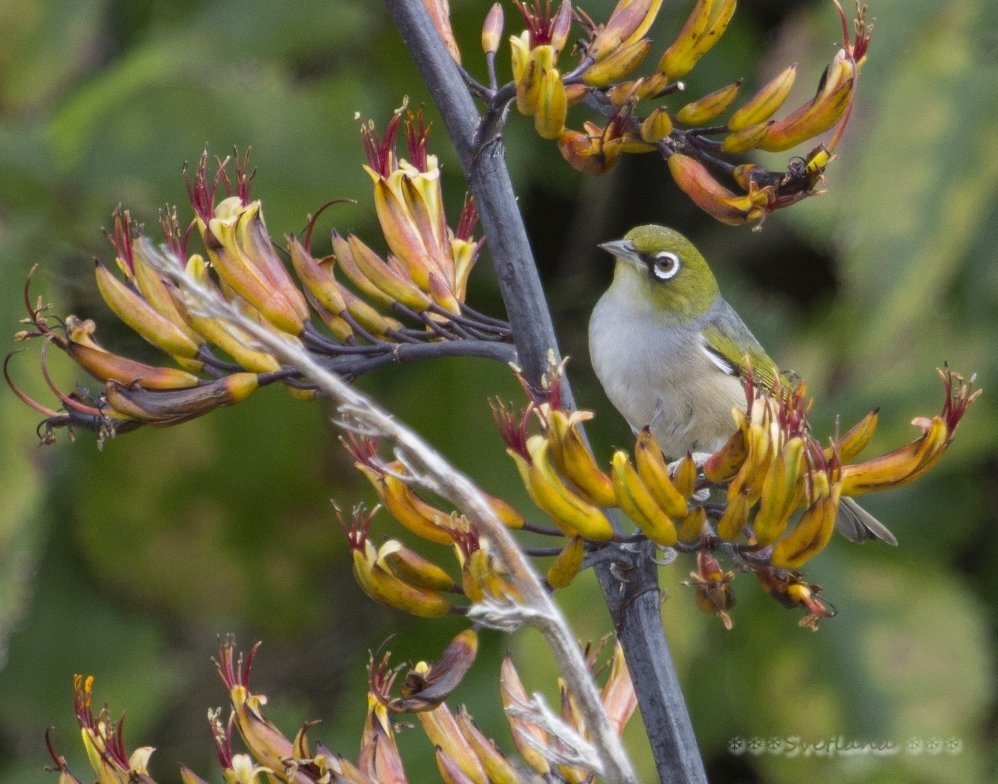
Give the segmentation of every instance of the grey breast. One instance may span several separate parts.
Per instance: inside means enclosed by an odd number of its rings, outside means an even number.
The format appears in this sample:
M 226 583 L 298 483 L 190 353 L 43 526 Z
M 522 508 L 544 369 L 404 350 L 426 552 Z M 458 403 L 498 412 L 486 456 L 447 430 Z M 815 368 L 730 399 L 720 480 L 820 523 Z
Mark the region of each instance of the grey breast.
M 611 402 L 635 430 L 650 424 L 654 436 L 668 456 L 675 457 L 690 451 L 713 451 L 734 430 L 730 410 L 744 401 L 740 381 L 723 371 L 705 354 L 699 332 L 709 319 L 717 316 L 714 308 L 698 320 L 681 325 L 665 325 L 659 320 L 660 315 L 631 307 L 618 307 L 618 294 L 612 286 L 598 302 L 590 322 L 590 352 L 594 370 Z

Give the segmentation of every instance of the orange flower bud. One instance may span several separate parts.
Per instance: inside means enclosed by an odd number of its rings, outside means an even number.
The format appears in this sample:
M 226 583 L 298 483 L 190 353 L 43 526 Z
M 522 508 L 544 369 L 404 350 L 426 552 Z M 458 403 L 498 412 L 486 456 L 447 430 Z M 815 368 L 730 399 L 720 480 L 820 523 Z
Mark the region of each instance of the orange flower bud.
M 724 446 L 708 458 L 703 467 L 704 474 L 710 481 L 718 483 L 730 480 L 735 476 L 748 455 L 743 414 L 742 417 L 742 424 L 729 438 Z
M 186 319 L 193 329 L 206 340 L 224 351 L 238 364 L 248 370 L 259 373 L 273 372 L 280 369 L 280 363 L 270 353 L 250 348 L 256 341 L 246 331 L 229 322 L 196 314 L 184 308 Z M 200 256 L 194 255 L 188 261 L 186 273 L 206 286 L 214 286 L 208 274 L 207 265 Z M 179 302 L 183 302 L 183 295 L 179 291 L 171 290 L 173 296 L 177 297 Z
M 382 604 L 421 617 L 428 618 L 439 617 L 450 612 L 453 605 L 438 591 L 408 582 L 395 575 L 379 562 L 378 553 L 370 541 L 366 539 L 352 549 L 353 563 L 353 573 L 358 584 L 369 597 Z
M 677 153 L 670 156 L 668 160 L 669 169 L 678 186 L 695 204 L 721 222 L 730 225 L 738 225 L 743 223 L 762 219 L 766 213 L 765 206 L 768 202 L 768 195 L 760 191 L 759 196 L 749 194 L 739 197 L 716 181 L 703 164 L 691 157 Z
M 610 57 L 642 38 L 654 22 L 663 0 L 619 0 L 607 23 L 599 29 L 586 50 L 588 55 L 597 61 Z
M 678 492 L 687 499 L 691 497 L 696 487 L 697 478 L 699 471 L 697 463 L 688 452 L 684 457 L 679 460 L 673 469 L 672 480 Z
M 639 475 L 657 505 L 673 518 L 684 519 L 689 514 L 687 498 L 675 485 L 670 474 L 661 449 L 647 426 L 639 432 L 634 449 L 635 465 Z
M 436 29 L 452 58 L 460 65 L 461 59 L 460 51 L 454 36 L 450 19 L 450 10 L 448 0 L 422 0 L 425 4 Z
M 125 385 L 111 379 L 105 386 L 105 393 L 109 405 L 119 414 L 147 423 L 164 425 L 175 424 L 189 420 L 222 406 L 240 402 L 255 390 L 259 384 L 257 375 L 253 373 L 235 373 L 209 383 L 182 389 L 147 389 L 134 385 Z
M 544 139 L 558 139 L 565 128 L 565 120 L 568 108 L 566 91 L 560 75 L 557 69 L 551 69 L 544 74 L 539 91 L 536 112 L 534 116 L 536 132 Z
M 571 108 L 580 102 L 589 93 L 587 88 L 584 84 L 574 83 L 569 85 L 565 86 L 566 100 L 568 107 Z
M 244 206 L 239 196 L 233 196 L 222 201 L 215 208 L 214 215 L 203 228 L 202 235 L 211 262 L 222 281 L 253 307 L 267 320 L 277 328 L 292 335 L 299 335 L 308 316 L 307 304 L 274 252 L 261 217 L 259 201 Z
M 434 563 L 420 555 L 395 539 L 388 539 L 378 550 L 378 562 L 401 579 L 414 585 L 438 591 L 454 591 L 457 587 L 455 581 L 449 574 Z
M 770 463 L 761 489 L 760 506 L 753 523 L 753 531 L 758 542 L 764 545 L 772 543 L 782 534 L 798 504 L 803 488 L 804 450 L 804 440 L 800 437 L 794 437 L 787 442 Z
M 494 742 L 488 738 L 476 727 L 467 711 L 463 707 L 458 710 L 456 717 L 460 730 L 480 761 L 487 774 L 490 784 L 519 784 L 522 780 L 521 776 L 514 765 L 498 750 Z
M 570 0 L 562 0 L 562 1 L 549 27 L 549 38 L 550 44 L 555 53 L 555 58 L 563 50 L 566 44 L 573 20 L 573 10 Z
M 842 116 L 852 101 L 854 80 L 850 78 L 834 87 L 831 92 L 823 91 L 810 102 L 786 117 L 774 123 L 764 139 L 757 145 L 759 149 L 776 152 L 789 149 L 830 129 Z
M 442 704 L 432 711 L 418 713 L 417 717 L 431 744 L 438 748 L 440 753 L 446 756 L 466 778 L 463 780 L 485 784 L 489 780 L 474 750 L 463 734 L 459 725 L 446 704 Z
M 546 575 L 548 585 L 553 589 L 560 589 L 568 586 L 580 570 L 585 554 L 585 541 L 580 537 L 572 537 L 553 562 Z
M 733 494 L 729 493 L 727 504 L 717 524 L 716 529 L 718 536 L 725 541 L 734 541 L 741 537 L 748 519 L 750 508 L 747 491 L 742 490 Z
M 289 252 L 293 268 L 307 291 L 314 301 L 333 314 L 339 314 L 347 309 L 338 284 L 321 268 L 319 264 L 306 249 L 297 237 L 288 235 L 287 239 Z
M 370 282 L 378 290 L 383 293 L 388 303 L 397 302 L 418 312 L 425 310 L 430 306 L 431 300 L 407 275 L 403 275 L 393 269 L 355 235 L 349 235 L 348 240 L 351 253 L 342 257 L 341 265 L 356 285 L 361 276 Z M 347 271 L 353 266 L 361 275 L 350 275 Z
M 598 466 L 579 429 L 582 422 L 592 417 L 586 412 L 574 412 L 570 414 L 560 410 L 551 410 L 547 416 L 550 445 L 550 454 L 559 472 L 567 478 L 582 494 L 592 504 L 603 507 L 615 505 L 615 497 L 610 479 Z
M 172 355 L 187 358 L 196 358 L 200 343 L 189 336 L 188 331 L 182 329 L 154 309 L 149 303 L 120 280 L 105 267 L 99 263 L 94 266 L 98 288 L 106 304 L 124 323 L 149 342 Z
M 825 459 L 830 460 L 836 455 L 841 463 L 846 463 L 861 453 L 871 440 L 876 431 L 879 413 L 879 408 L 871 411 L 866 415 L 843 435 L 834 439 L 832 446 L 824 450 Z
M 144 235 L 140 235 L 132 244 L 132 280 L 145 300 L 158 312 L 176 326 L 197 344 L 201 342 L 195 332 L 190 329 L 169 291 L 168 285 L 163 281 L 163 276 L 150 260 L 154 256 L 163 261 L 163 255 L 153 247 L 152 242 Z
M 633 71 L 639 65 L 646 55 L 651 45 L 650 39 L 640 39 L 631 43 L 620 46 L 612 54 L 590 66 L 583 73 L 583 80 L 586 85 L 600 87 L 608 85 L 623 78 Z
M 612 458 L 612 481 L 617 504 L 648 538 L 661 546 L 670 547 L 675 546 L 677 539 L 677 533 L 674 521 L 657 503 L 635 469 L 624 451 L 618 450 Z
M 65 350 L 77 364 L 100 381 L 113 380 L 128 386 L 134 382 L 145 389 L 176 389 L 193 387 L 199 383 L 198 377 L 184 371 L 173 368 L 152 366 L 102 350 L 81 344 L 68 339 L 65 343 Z
M 742 82 L 740 80 L 731 84 L 727 85 L 681 107 L 676 115 L 676 119 L 683 124 L 692 126 L 705 124 L 724 112 L 733 101 L 737 95 Z
M 707 517 L 705 508 L 702 506 L 697 506 L 684 518 L 677 525 L 678 541 L 689 544 L 700 540 L 703 534 Z
M 827 494 L 821 494 L 804 512 L 794 529 L 774 547 L 771 559 L 773 565 L 780 568 L 797 569 L 819 552 L 828 544 L 834 531 L 840 496 L 842 487 L 836 483 Z
M 586 133 L 566 129 L 562 134 L 558 141 L 559 150 L 566 161 L 575 169 L 585 174 L 596 175 L 606 173 L 616 164 L 620 151 L 619 139 L 616 144 L 604 144 L 601 136 L 594 137 Z
M 641 137 L 645 142 L 654 143 L 662 140 L 666 138 L 671 134 L 673 127 L 671 116 L 665 107 L 656 107 L 641 124 Z
M 731 116 L 728 123 L 729 130 L 736 132 L 766 121 L 777 111 L 789 95 L 795 80 L 796 70 L 796 65 L 787 68 L 762 87 Z
M 677 37 L 662 56 L 658 65 L 658 70 L 668 75 L 671 80 L 678 79 L 690 71 L 704 54 L 712 48 L 723 34 L 735 10 L 736 0 L 698 0 Z
M 510 450 L 506 450 L 513 459 L 532 501 L 554 521 L 562 531 L 569 535 L 578 535 L 594 541 L 604 541 L 612 538 L 614 531 L 611 523 L 601 509 L 588 501 L 574 488 L 569 486 L 556 468 L 550 454 L 551 440 L 536 434 L 527 439 L 526 446 L 528 453 L 527 458 Z
M 722 140 L 721 151 L 733 154 L 745 152 L 758 146 L 767 135 L 773 124 L 773 120 L 748 126 L 727 136 Z

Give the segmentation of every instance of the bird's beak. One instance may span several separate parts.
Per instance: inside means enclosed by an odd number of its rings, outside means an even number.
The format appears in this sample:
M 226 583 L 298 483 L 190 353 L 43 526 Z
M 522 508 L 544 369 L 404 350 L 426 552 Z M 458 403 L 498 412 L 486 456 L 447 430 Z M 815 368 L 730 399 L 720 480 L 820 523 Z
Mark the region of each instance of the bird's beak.
M 607 242 L 599 244 L 598 247 L 608 252 L 617 258 L 633 262 L 638 264 L 642 263 L 634 244 L 631 240 L 622 239 Z

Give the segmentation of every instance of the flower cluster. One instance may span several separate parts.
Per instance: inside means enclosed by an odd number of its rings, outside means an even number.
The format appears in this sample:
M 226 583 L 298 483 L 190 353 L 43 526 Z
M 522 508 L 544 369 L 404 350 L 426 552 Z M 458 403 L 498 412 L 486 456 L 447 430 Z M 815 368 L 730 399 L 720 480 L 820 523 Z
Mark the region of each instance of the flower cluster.
M 538 394 L 522 382 L 532 402 L 521 413 L 494 402 L 495 420 L 532 502 L 556 527 L 533 524 L 503 500 L 484 494 L 497 517 L 509 528 L 560 538 L 563 544 L 552 548 L 523 548 L 528 555 L 554 557 L 545 576 L 549 589 L 565 588 L 607 543 L 649 541 L 659 547 L 698 554 L 692 578 L 698 606 L 729 624 L 734 572 L 723 568 L 715 553 L 727 557 L 738 570 L 754 572 L 767 592 L 783 604 L 807 610 L 802 624 L 814 629 L 817 619 L 834 613 L 819 597 L 820 587 L 807 582 L 798 570 L 827 546 L 837 525 L 850 540 L 877 537 L 896 543 L 890 532 L 851 501 L 851 496 L 894 488 L 918 479 L 938 461 L 952 441 L 959 422 L 981 391 L 948 368 L 939 372 L 947 394 L 940 415 L 914 419 L 922 435 L 903 447 L 864 461 L 855 460 L 875 434 L 879 413 L 874 410 L 824 448 L 811 432 L 807 416 L 811 406 L 805 384 L 766 386 L 745 379 L 746 407 L 733 409 L 734 428 L 728 441 L 714 454 L 684 457 L 670 465 L 647 427 L 638 433 L 633 451 L 616 450 L 606 471 L 589 450 L 580 426 L 594 415 L 587 411 L 568 412 L 561 407 L 563 365 L 551 367 Z M 489 601 L 519 603 L 519 590 L 466 515 L 431 504 L 414 489 L 418 479 L 401 460 L 382 460 L 376 439 L 353 436 L 344 441 L 358 468 L 372 484 L 382 505 L 406 531 L 425 541 L 451 548 L 461 574 L 457 577 L 392 537 L 378 547 L 368 537 L 375 513 L 356 508 L 351 526 L 341 521 L 352 549 L 355 579 L 366 594 L 381 604 L 422 617 L 437 617 Z M 634 532 L 623 531 L 606 510 L 616 508 L 637 526 Z
M 472 238 L 472 231 L 477 220 L 473 201 L 468 198 L 456 230 L 449 229 L 443 209 L 438 160 L 427 149 L 428 129 L 420 112 L 408 115 L 405 126 L 409 159 L 399 159 L 396 154 L 396 138 L 403 119 L 403 111 L 394 115 L 380 140 L 372 124 L 364 124 L 362 129 L 369 165 L 364 168 L 373 179 L 375 208 L 391 253 L 386 263 L 365 248 L 354 249 L 354 267 L 361 264 L 363 275 L 351 275 L 351 280 L 367 279 L 389 298 L 386 304 L 399 302 L 421 312 L 435 303 L 448 313 L 459 315 L 465 298 L 468 277 L 483 242 Z M 348 241 L 353 245 L 357 239 L 351 236 Z M 344 251 L 339 256 L 350 256 Z
M 519 112 L 533 118 L 538 135 L 555 141 L 567 163 L 583 173 L 600 174 L 613 168 L 623 153 L 657 152 L 664 158 L 675 181 L 691 200 L 717 220 L 733 225 L 763 220 L 769 213 L 815 193 L 849 118 L 860 70 L 866 58 L 871 30 L 863 7 L 858 7 L 854 36 L 850 36 L 844 12 L 836 2 L 843 28 L 843 44 L 824 73 L 814 97 L 777 119 L 773 119 L 790 96 L 797 67 L 788 67 L 739 104 L 741 79 L 693 100 L 682 100 L 685 86 L 682 80 L 722 37 L 734 13 L 736 0 L 698 0 L 674 40 L 664 49 L 651 73 L 634 76 L 653 47 L 647 35 L 661 8 L 662 0 L 619 0 L 606 23 L 598 23 L 568 0 L 555 6 L 548 0 L 513 0 L 527 28 L 509 38 L 512 80 L 501 87 L 496 78 L 495 60 L 505 23 L 501 4 L 495 3 L 485 20 L 481 37 L 490 80 L 485 87 L 466 74 L 466 79 L 496 119 L 504 116 L 504 107 L 512 101 Z M 783 152 L 836 128 L 831 137 L 801 158 L 793 158 L 784 172 L 771 171 L 750 163 L 732 163 L 724 158 L 756 150 Z M 582 106 L 601 119 L 583 121 L 579 129 L 568 127 L 570 109 Z M 447 15 L 439 12 L 431 16 L 440 33 L 456 53 Z M 574 25 L 582 29 L 575 48 L 578 60 L 565 65 L 565 50 Z
M 76 675 L 74 679 L 74 708 L 80 728 L 85 752 L 99 784 L 124 784 L 135 781 L 150 781 L 147 767 L 154 748 L 142 746 L 127 754 L 123 738 L 123 715 L 117 722 L 113 721 L 107 708 L 102 708 L 95 717 L 92 705 L 92 693 L 93 677 Z M 66 760 L 55 752 L 51 739 L 47 733 L 46 738 L 50 754 L 59 773 L 60 784 L 82 784 L 69 770 Z
M 389 666 L 390 653 L 369 663 L 369 691 L 359 753 L 354 761 L 331 751 L 320 742 L 312 746 L 307 738 L 308 722 L 290 739 L 263 714 L 268 698 L 250 688 L 250 672 L 259 643 L 243 658 L 230 635 L 221 642 L 216 668 L 229 696 L 230 714 L 223 722 L 221 710 L 209 710 L 208 721 L 225 783 L 281 782 L 285 784 L 329 784 L 336 781 L 352 784 L 405 784 L 408 780 L 396 742 L 392 716 L 414 714 L 435 750 L 436 762 L 444 781 L 483 784 L 512 784 L 537 780 L 581 782 L 591 780 L 590 766 L 566 763 L 573 737 L 581 748 L 587 742 L 580 717 L 564 689 L 560 718 L 549 714 L 526 691 L 508 655 L 501 668 L 500 693 L 521 761 L 511 758 L 477 727 L 467 709 L 452 712 L 445 702 L 476 659 L 478 635 L 470 629 L 457 634 L 435 663 L 420 662 L 408 669 L 397 696 L 392 695 L 393 686 L 406 665 Z M 154 748 L 145 746 L 127 753 L 122 735 L 123 718 L 114 723 L 106 707 L 95 716 L 91 708 L 93 678 L 76 676 L 74 683 L 76 713 L 88 759 L 99 784 L 156 784 L 147 767 Z M 614 647 L 601 697 L 615 732 L 620 733 L 635 709 L 636 697 L 619 645 Z M 49 748 L 61 784 L 81 784 L 48 738 Z M 182 764 L 180 772 L 183 784 L 206 784 L 206 780 Z M 549 735 L 551 722 L 560 720 L 569 731 L 562 738 Z M 234 729 L 247 751 L 233 752 Z M 591 668 L 595 667 L 598 652 L 587 657 Z
M 564 684 L 560 683 L 560 715 L 553 715 L 535 696 L 530 699 L 508 654 L 503 661 L 500 672 L 501 697 L 517 748 L 528 767 L 548 780 L 575 782 L 589 782 L 593 780 L 589 766 L 593 756 L 585 750 L 586 735 L 580 715 Z M 609 672 L 600 694 L 602 704 L 613 729 L 619 736 L 638 704 L 620 644 L 614 646 Z M 591 669 L 595 662 L 595 654 L 591 651 L 588 659 Z
M 561 410 L 559 385 L 561 366 L 550 371 L 546 388 L 521 415 L 498 405 L 496 418 L 531 499 L 572 543 L 582 540 L 590 550 L 607 541 L 650 540 L 660 547 L 699 553 L 693 577 L 699 606 L 731 623 L 726 611 L 733 603 L 729 585 L 734 575 L 722 569 L 712 552 L 726 553 L 739 569 L 756 572 L 767 591 L 788 605 L 807 608 L 807 625 L 830 611 L 816 597 L 818 587 L 807 584 L 796 571 L 828 545 L 839 518 L 851 503 L 846 497 L 895 488 L 920 478 L 938 461 L 953 439 L 958 423 L 981 391 L 950 370 L 939 371 L 947 394 L 941 413 L 933 418 L 920 417 L 912 421 L 922 434 L 904 447 L 865 461 L 853 462 L 875 433 L 878 412 L 872 412 L 824 448 L 812 434 L 806 417 L 811 405 L 803 383 L 769 390 L 746 379 L 747 406 L 733 411 L 735 429 L 725 445 L 702 461 L 689 454 L 670 466 L 647 427 L 638 434 L 633 451 L 616 450 L 607 473 L 593 457 L 584 442 L 579 426 L 593 414 Z M 625 534 L 610 521 L 605 509 L 617 507 L 638 527 L 635 535 Z M 538 434 L 529 432 L 535 421 L 541 426 Z
M 33 304 L 25 284 L 26 325 L 17 338 L 43 338 L 42 367 L 47 381 L 44 347 L 52 343 L 104 386 L 89 396 L 52 389 L 65 409 L 59 412 L 26 397 L 7 379 L 21 399 L 45 415 L 44 438 L 51 440 L 53 427 L 74 426 L 96 430 L 103 438 L 144 424 L 167 425 L 185 421 L 221 406 L 239 402 L 260 386 L 280 382 L 295 396 L 309 398 L 315 390 L 255 342 L 248 332 L 223 314 L 206 312 L 185 293 L 184 282 L 194 282 L 237 310 L 323 359 L 344 376 L 351 377 L 394 361 L 446 354 L 475 353 L 507 361 L 513 357 L 508 324 L 472 311 L 465 303 L 468 277 L 483 243 L 472 235 L 478 217 L 472 200 L 467 199 L 455 230 L 446 221 L 437 159 L 427 151 L 428 133 L 421 114 L 398 110 L 380 138 L 370 122 L 362 125 L 377 213 L 390 252 L 384 259 L 357 236 L 332 232 L 331 253 L 317 259 L 310 250 L 316 215 L 303 235 L 285 237 L 290 270 L 268 235 L 261 202 L 250 197 L 251 174 L 246 158 L 220 161 L 212 177 L 205 153 L 187 183 L 194 218 L 184 229 L 174 208 L 161 213 L 163 243 L 156 245 L 125 209 L 116 211 L 110 236 L 118 273 L 98 262 L 95 268 L 96 285 L 105 303 L 124 324 L 173 360 L 174 366 L 153 366 L 112 352 L 97 342 L 95 322 L 72 315 L 57 319 L 40 299 Z M 397 136 L 404 127 L 409 160 L 396 156 Z M 196 234 L 204 252 L 188 252 L 192 234 Z
M 460 575 L 455 577 L 437 563 L 420 555 L 394 537 L 377 546 L 370 539 L 370 527 L 379 507 L 369 512 L 360 507 L 355 508 L 349 525 L 341 518 L 341 523 L 351 547 L 355 580 L 365 593 L 379 603 L 421 617 L 434 617 L 468 610 L 458 599 L 479 603 L 487 599 L 518 602 L 521 592 L 493 555 L 488 539 L 482 536 L 464 514 L 439 508 L 426 500 L 413 489 L 414 475 L 399 460 L 385 461 L 378 456 L 378 441 L 367 437 L 352 436 L 344 442 L 358 469 L 371 483 L 385 509 L 411 534 L 426 542 L 450 548 Z M 482 493 L 502 523 L 513 529 L 524 528 L 525 521 L 518 511 L 501 499 Z

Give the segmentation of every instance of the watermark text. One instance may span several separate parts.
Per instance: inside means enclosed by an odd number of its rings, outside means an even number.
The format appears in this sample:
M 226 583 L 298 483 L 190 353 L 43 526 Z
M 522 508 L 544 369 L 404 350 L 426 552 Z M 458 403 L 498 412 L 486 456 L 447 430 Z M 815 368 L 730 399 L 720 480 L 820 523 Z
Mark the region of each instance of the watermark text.
M 852 739 L 841 736 L 809 740 L 796 736 L 774 736 L 769 738 L 736 736 L 729 739 L 727 747 L 730 754 L 738 756 L 745 755 L 760 756 L 764 754 L 789 758 L 802 757 L 873 756 L 922 755 L 936 756 L 944 754 L 953 755 L 960 754 L 964 748 L 960 737 L 911 737 L 902 741 L 887 739 Z

